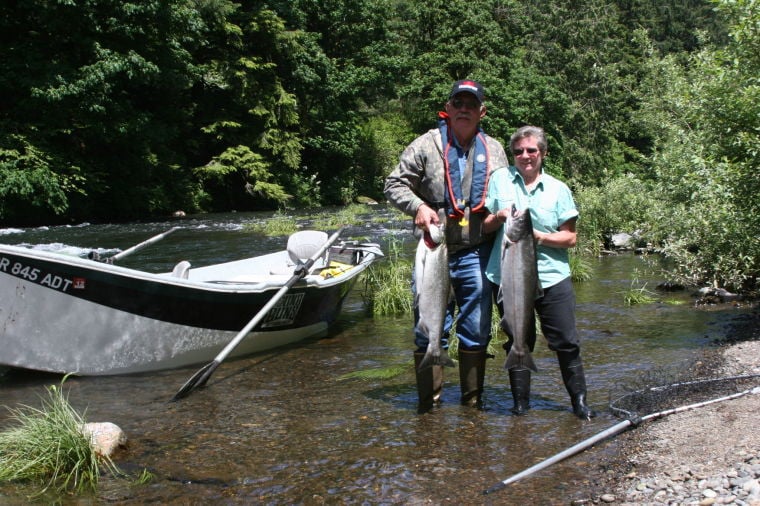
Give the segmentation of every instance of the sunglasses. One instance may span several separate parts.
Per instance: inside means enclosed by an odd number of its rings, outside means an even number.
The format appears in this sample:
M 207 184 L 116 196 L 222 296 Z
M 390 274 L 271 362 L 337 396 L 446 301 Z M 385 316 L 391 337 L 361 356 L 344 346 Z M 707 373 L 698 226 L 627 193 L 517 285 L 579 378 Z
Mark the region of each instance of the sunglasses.
M 452 106 L 457 109 L 467 108 L 472 110 L 479 109 L 481 105 L 478 101 L 470 101 L 459 99 L 455 99 L 450 102 Z
M 515 156 L 517 156 L 522 155 L 525 150 L 529 154 L 534 154 L 538 152 L 538 148 L 532 147 L 528 148 L 524 148 L 526 149 L 518 148 L 512 150 L 512 151 Z

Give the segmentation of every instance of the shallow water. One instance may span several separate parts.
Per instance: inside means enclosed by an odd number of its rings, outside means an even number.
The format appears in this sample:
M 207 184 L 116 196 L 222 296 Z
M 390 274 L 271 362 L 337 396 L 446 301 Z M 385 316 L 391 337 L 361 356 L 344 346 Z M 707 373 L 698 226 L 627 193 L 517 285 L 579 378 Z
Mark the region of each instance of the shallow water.
M 587 423 L 572 416 L 556 362 L 540 337 L 535 356 L 540 372 L 533 377 L 531 414 L 520 418 L 510 415 L 511 402 L 503 354 L 488 363 L 484 412 L 460 407 L 457 369 L 447 369 L 442 408 L 426 415 L 416 415 L 416 393 L 411 362 L 411 324 L 409 316 L 373 318 L 366 313 L 358 284 L 348 299 L 340 320 L 328 337 L 221 364 L 207 386 L 179 402 L 168 402 L 198 367 L 142 375 L 68 379 L 65 384 L 71 404 L 86 412 L 87 421 L 114 421 L 129 437 L 128 448 L 114 459 L 124 471 L 135 474 L 146 468 L 156 476 L 149 484 L 129 486 L 124 480 L 103 479 L 98 495 L 75 498 L 43 496 L 41 502 L 59 501 L 65 504 L 123 503 L 244 504 L 506 504 L 563 504 L 580 497 L 603 452 L 615 452 L 614 439 L 541 471 L 489 496 L 481 495 L 485 489 L 619 422 L 606 411 L 610 393 L 651 371 L 686 364 L 701 349 L 724 335 L 726 325 L 739 310 L 707 311 L 694 309 L 687 293 L 666 297 L 683 299 L 684 305 L 660 304 L 626 307 L 621 292 L 630 286 L 635 268 L 643 283 L 644 260 L 631 254 L 594 260 L 595 279 L 577 285 L 578 317 L 591 402 L 602 415 Z M 163 272 L 183 258 L 200 265 L 282 248 L 284 238 L 266 239 L 244 230 L 242 224 L 267 219 L 266 213 L 212 215 L 172 222 L 26 229 L 0 235 L 1 242 L 34 244 L 57 250 L 67 246 L 73 254 L 97 248 L 107 256 L 178 224 L 186 228 L 120 262 L 125 265 Z M 61 376 L 11 370 L 0 381 L 0 406 L 37 405 L 46 385 L 60 383 Z M 359 237 L 386 244 L 390 237 L 408 238 L 407 252 L 414 248 L 404 222 L 351 228 L 343 237 Z M 403 366 L 404 373 L 389 379 L 340 379 L 354 371 Z M 32 488 L 0 484 L 0 502 L 23 504 Z M 7 425 L 7 414 L 0 411 L 0 429 Z

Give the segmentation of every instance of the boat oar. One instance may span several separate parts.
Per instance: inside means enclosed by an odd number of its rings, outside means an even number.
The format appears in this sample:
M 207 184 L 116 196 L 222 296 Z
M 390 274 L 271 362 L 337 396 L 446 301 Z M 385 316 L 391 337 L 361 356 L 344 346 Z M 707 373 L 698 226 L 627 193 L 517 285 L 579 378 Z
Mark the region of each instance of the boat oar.
M 92 252 L 88 255 L 90 259 L 102 261 L 111 264 L 118 260 L 120 260 L 129 255 L 152 244 L 161 240 L 170 234 L 182 228 L 183 227 L 174 227 L 166 231 L 150 238 L 119 253 L 110 257 L 101 260 L 96 252 Z
M 198 371 L 182 386 L 172 399 L 174 401 L 185 397 L 191 393 L 195 388 L 202 387 L 220 364 L 227 356 L 254 327 L 259 324 L 269 311 L 285 294 L 291 287 L 308 274 L 312 266 L 336 240 L 343 231 L 343 227 L 328 238 L 318 251 L 305 262 L 300 264 L 296 267 L 293 275 L 286 283 L 248 323 L 218 355 L 209 363 L 204 366 Z

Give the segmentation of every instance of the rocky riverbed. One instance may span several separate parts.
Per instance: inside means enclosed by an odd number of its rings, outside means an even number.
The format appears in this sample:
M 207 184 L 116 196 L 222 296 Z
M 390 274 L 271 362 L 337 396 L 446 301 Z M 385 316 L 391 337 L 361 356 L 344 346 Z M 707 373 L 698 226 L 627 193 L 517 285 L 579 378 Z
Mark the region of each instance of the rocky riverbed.
M 746 382 L 741 392 L 748 392 L 736 398 L 681 412 L 648 422 L 620 436 L 622 448 L 615 461 L 600 464 L 604 469 L 589 495 L 591 499 L 575 501 L 576 504 L 651 505 L 705 505 L 722 504 L 760 506 L 760 386 L 760 376 Z M 755 313 L 737 324 L 735 336 L 729 341 L 707 350 L 704 357 L 694 367 L 714 371 L 713 376 L 722 377 L 745 375 L 760 375 L 760 313 Z

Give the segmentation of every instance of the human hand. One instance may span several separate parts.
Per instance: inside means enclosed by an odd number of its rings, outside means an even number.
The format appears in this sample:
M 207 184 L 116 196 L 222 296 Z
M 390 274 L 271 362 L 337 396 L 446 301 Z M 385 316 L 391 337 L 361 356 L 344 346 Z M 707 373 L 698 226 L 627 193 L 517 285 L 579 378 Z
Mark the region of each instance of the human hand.
M 439 220 L 438 213 L 426 204 L 423 204 L 418 207 L 415 217 L 415 225 L 422 230 L 426 232 L 431 225 L 439 225 Z

